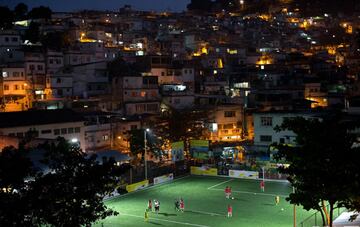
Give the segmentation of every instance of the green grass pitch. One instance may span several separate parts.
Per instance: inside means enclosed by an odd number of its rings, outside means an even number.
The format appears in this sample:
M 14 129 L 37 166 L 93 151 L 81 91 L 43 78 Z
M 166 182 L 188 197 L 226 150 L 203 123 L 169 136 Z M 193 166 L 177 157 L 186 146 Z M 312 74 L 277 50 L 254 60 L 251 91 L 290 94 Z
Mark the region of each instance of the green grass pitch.
M 175 226 L 212 227 L 236 227 L 240 226 L 249 227 L 286 227 L 293 226 L 293 206 L 284 199 L 292 190 L 288 183 L 270 181 L 265 183 L 265 192 L 261 192 L 258 180 L 237 179 L 218 177 L 196 176 L 189 176 L 174 181 L 135 192 L 106 201 L 106 205 L 120 213 L 118 216 L 109 217 L 95 225 L 108 227 L 115 226 L 133 227 L 150 226 L 167 226 L 171 227 Z M 146 223 L 143 216 L 149 199 L 156 199 L 160 201 L 160 211 L 158 215 L 154 212 L 149 212 L 149 219 Z M 174 202 L 175 198 L 183 198 L 185 202 L 185 213 L 179 212 L 174 210 Z M 297 207 L 297 221 L 300 221 L 314 213 L 305 211 L 301 207 Z M 232 187 L 233 195 L 234 199 L 225 199 L 224 190 L 226 186 Z M 233 217 L 229 218 L 226 217 L 228 204 L 231 204 L 233 208 Z M 275 196 L 280 195 L 280 204 L 275 206 Z

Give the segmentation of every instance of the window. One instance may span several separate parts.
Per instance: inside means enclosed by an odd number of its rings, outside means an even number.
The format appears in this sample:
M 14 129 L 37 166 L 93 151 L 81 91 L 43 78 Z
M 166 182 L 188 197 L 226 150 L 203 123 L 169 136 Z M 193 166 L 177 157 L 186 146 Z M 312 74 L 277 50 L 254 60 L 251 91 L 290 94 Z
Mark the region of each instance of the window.
M 20 132 L 19 132 L 15 134 L 17 135 L 16 136 L 21 138 L 24 137 L 24 133 Z
M 14 90 L 19 90 L 19 85 L 14 85 Z
M 9 42 L 9 37 L 5 37 L 5 42 Z
M 50 129 L 46 130 L 42 130 L 41 133 L 42 134 L 51 134 L 52 132 L 52 130 Z
M 284 138 L 280 138 L 279 142 L 280 144 L 284 144 L 285 143 L 285 139 Z
M 272 126 L 272 117 L 261 117 L 261 126 Z
M 60 133 L 60 129 L 54 129 L 54 135 L 59 135 Z
M 76 127 L 75 129 L 75 133 L 80 133 L 80 127 Z
M 53 64 L 53 59 L 49 59 L 49 64 Z
M 232 124 L 224 124 L 223 127 L 223 129 L 233 129 L 234 125 Z
M 4 85 L 4 90 L 9 90 L 9 85 Z
M 12 42 L 17 42 L 18 40 L 18 38 L 16 37 L 12 37 Z
M 272 136 L 268 135 L 261 135 L 260 137 L 260 141 L 263 142 L 272 142 Z
M 67 128 L 62 128 L 61 130 L 61 134 L 67 134 Z
M 235 117 L 235 111 L 225 111 L 224 113 L 224 117 Z
M 57 78 L 56 83 L 61 83 L 61 78 Z
M 43 66 L 41 65 L 37 65 L 37 69 L 39 70 L 43 70 Z
M 105 141 L 109 140 L 109 136 L 107 135 L 103 135 L 102 137 L 103 141 Z
M 74 133 L 74 128 L 68 128 L 68 134 L 70 134 Z
M 161 72 L 161 76 L 165 76 L 165 72 Z
M 147 111 L 156 112 L 158 111 L 158 104 L 148 104 L 147 107 Z
M 29 69 L 31 70 L 35 70 L 35 65 L 31 64 L 30 66 L 29 64 Z
M 18 72 L 13 72 L 13 77 L 20 77 L 20 73 Z

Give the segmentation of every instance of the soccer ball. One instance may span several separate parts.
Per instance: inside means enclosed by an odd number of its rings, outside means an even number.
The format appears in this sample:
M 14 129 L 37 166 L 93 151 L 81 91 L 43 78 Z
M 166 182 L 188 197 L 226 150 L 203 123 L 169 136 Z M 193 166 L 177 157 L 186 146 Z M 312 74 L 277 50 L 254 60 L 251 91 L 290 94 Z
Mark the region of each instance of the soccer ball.
M 234 200 L 234 197 L 230 198 L 233 200 Z
M 284 211 L 284 208 L 281 208 L 281 211 Z

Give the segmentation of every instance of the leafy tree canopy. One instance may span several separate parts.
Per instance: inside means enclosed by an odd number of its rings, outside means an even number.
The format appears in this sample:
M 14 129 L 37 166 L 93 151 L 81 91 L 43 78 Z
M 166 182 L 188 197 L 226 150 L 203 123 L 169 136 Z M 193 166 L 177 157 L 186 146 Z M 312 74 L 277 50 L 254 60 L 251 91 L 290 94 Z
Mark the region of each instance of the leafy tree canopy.
M 11 148 L 6 148 L 0 155 L 0 183 L 2 188 L 7 188 L 7 191 L 0 190 L 0 226 L 22 226 L 37 225 L 66 226 L 81 226 L 88 225 L 106 217 L 117 213 L 107 208 L 103 202 L 103 197 L 114 191 L 117 185 L 118 179 L 123 171 L 115 162 L 113 158 L 105 158 L 100 162 L 96 160 L 96 156 L 90 156 L 82 152 L 78 146 L 71 145 L 63 139 L 59 139 L 56 144 L 45 144 L 40 146 L 37 151 L 42 154 L 40 163 L 41 169 L 36 169 L 29 155 L 32 151 L 20 147 L 19 149 Z
M 337 115 L 322 119 L 308 119 L 302 118 L 286 119 L 281 126 L 275 128 L 279 131 L 284 130 L 291 130 L 297 135 L 296 140 L 297 146 L 291 146 L 284 144 L 274 144 L 278 151 L 275 157 L 279 160 L 284 159 L 291 164 L 288 168 L 281 167 L 279 172 L 289 175 L 289 181 L 296 191 L 287 198 L 292 204 L 302 205 L 307 210 L 314 209 L 320 211 L 323 217 L 324 224 L 332 225 L 332 216 L 334 208 L 339 207 L 345 207 L 359 210 L 360 172 L 360 148 L 355 144 L 358 144 L 357 137 L 353 132 L 354 124 Z M 330 211 L 324 208 L 328 203 Z
M 8 29 L 12 27 L 13 26 L 12 21 L 13 23 L 14 16 L 13 12 L 7 7 L 0 6 L 0 29 Z
M 20 3 L 16 5 L 14 9 L 14 15 L 16 20 L 21 20 L 25 19 L 28 11 L 28 7 L 27 5 L 23 3 Z
M 51 9 L 48 7 L 41 6 L 39 7 L 34 7 L 30 12 L 29 10 L 28 17 L 31 19 L 51 19 L 52 13 Z

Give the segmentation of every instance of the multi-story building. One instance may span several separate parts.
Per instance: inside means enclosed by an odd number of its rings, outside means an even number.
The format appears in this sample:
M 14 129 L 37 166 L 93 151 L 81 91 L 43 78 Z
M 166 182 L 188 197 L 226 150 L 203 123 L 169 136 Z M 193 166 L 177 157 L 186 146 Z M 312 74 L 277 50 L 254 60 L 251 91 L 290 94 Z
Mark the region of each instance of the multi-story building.
M 31 107 L 32 93 L 31 94 L 32 84 L 27 81 L 25 72 L 24 68 L 20 67 L 10 67 L 0 69 L 2 72 L 1 76 L 2 78 L 2 95 L 1 97 L 4 104 L 3 109 L 5 112 L 26 110 Z
M 123 77 L 117 77 L 113 79 L 113 108 L 120 110 L 123 109 L 125 115 L 129 115 L 154 114 L 159 113 L 160 109 L 160 99 L 158 83 L 158 76 L 125 76 Z
M 254 145 L 258 147 L 263 150 L 267 150 L 269 145 L 273 143 L 279 143 L 294 144 L 295 142 L 296 134 L 291 131 L 283 131 L 277 132 L 275 129 L 276 126 L 280 126 L 283 122 L 285 118 L 292 118 L 299 117 L 310 118 L 314 118 L 317 116 L 315 113 L 307 112 L 300 112 L 278 111 L 271 111 L 267 112 L 253 112 L 254 132 Z
M 244 119 L 242 110 L 240 106 L 234 104 L 230 104 L 224 105 L 216 106 L 212 112 L 209 117 L 210 125 L 209 123 L 210 133 L 210 140 L 215 142 L 216 141 L 224 141 L 229 142 L 240 141 L 243 139 L 242 132 L 243 125 L 242 123 Z
M 86 143 L 84 133 L 84 120 L 83 116 L 71 110 L 65 109 L 61 109 L 57 110 L 39 110 L 25 111 L 6 113 L 0 113 L 0 134 L 10 136 L 23 138 L 26 136 L 31 136 L 35 138 L 50 139 L 55 139 L 58 137 L 63 137 L 70 142 L 76 143 L 80 143 L 81 148 L 86 152 Z

